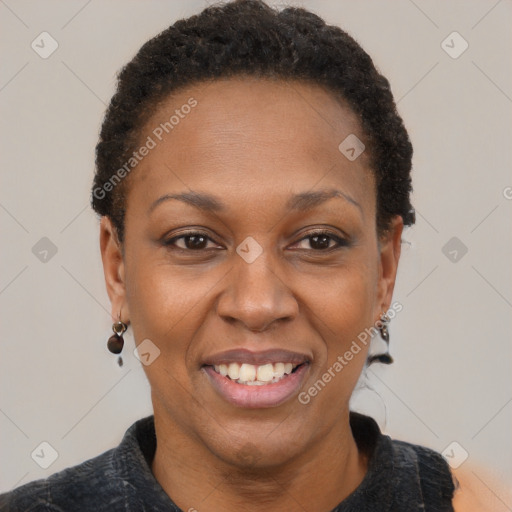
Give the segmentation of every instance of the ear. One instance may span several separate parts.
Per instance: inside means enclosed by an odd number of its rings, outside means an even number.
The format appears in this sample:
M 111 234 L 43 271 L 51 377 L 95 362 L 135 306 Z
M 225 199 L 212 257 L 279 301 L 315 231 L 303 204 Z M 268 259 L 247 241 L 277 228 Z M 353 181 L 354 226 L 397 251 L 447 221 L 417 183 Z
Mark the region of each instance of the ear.
M 128 306 L 126 302 L 125 269 L 121 244 L 118 239 L 117 231 L 109 217 L 103 216 L 100 223 L 100 245 L 105 281 L 107 290 L 111 303 L 112 313 L 112 317 L 114 321 L 118 320 L 119 313 L 121 313 L 121 318 L 125 323 L 129 318 Z
M 401 250 L 401 237 L 403 229 L 403 220 L 401 216 L 397 215 L 392 220 L 389 230 L 380 238 L 379 245 L 379 276 L 377 286 L 377 292 L 375 304 L 374 319 L 375 322 L 380 319 L 382 313 L 388 310 L 391 303 Z

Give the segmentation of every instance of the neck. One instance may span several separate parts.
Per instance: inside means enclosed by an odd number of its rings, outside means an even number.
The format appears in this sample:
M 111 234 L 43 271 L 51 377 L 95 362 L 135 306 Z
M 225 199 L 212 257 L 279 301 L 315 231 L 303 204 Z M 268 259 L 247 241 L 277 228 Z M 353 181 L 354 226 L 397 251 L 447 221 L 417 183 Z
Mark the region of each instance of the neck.
M 307 510 L 321 510 L 330 511 L 354 491 L 366 475 L 368 462 L 366 457 L 358 451 L 350 426 L 348 412 L 334 428 L 292 460 L 278 466 L 236 467 L 221 460 L 197 439 L 181 431 L 173 422 L 155 415 L 157 446 L 152 466 L 153 474 L 164 490 L 182 510 L 218 512 L 229 510 L 261 511 L 263 507 L 266 512 L 282 511 L 297 512 Z

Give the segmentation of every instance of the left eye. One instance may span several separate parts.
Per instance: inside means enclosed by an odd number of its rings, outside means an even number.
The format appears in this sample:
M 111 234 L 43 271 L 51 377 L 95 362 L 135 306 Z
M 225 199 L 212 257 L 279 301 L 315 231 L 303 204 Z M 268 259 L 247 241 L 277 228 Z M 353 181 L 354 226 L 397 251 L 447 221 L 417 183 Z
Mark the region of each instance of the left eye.
M 346 240 L 332 233 L 328 232 L 315 232 L 309 234 L 300 240 L 298 243 L 309 241 L 310 248 L 304 247 L 304 249 L 309 250 L 324 250 L 333 249 L 348 245 Z M 330 245 L 333 240 L 336 245 Z

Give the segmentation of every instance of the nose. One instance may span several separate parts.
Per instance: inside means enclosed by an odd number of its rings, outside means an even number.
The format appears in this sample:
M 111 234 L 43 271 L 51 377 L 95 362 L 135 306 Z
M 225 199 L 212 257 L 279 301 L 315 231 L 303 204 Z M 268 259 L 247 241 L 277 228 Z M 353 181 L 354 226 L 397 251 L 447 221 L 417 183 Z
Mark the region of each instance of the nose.
M 232 324 L 240 323 L 245 329 L 256 332 L 264 331 L 280 321 L 290 321 L 298 315 L 298 304 L 289 287 L 277 273 L 277 269 L 273 266 L 271 260 L 264 251 L 254 262 L 248 263 L 237 255 L 233 270 L 228 274 L 230 282 L 217 303 L 217 311 L 220 317 Z

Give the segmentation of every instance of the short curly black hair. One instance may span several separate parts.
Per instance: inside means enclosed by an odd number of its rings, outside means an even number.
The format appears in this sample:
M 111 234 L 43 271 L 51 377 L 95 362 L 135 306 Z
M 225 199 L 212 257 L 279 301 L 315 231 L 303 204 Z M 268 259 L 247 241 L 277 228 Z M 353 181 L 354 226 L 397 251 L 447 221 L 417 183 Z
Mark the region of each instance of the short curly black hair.
M 96 172 L 92 189 L 92 207 L 100 216 L 108 216 L 115 226 L 119 240 L 123 242 L 126 189 L 126 179 L 116 183 L 114 174 L 134 155 L 141 130 L 161 102 L 172 92 L 190 85 L 219 78 L 243 75 L 310 82 L 324 86 L 346 102 L 359 118 L 370 149 L 371 161 L 377 189 L 377 207 L 376 222 L 378 235 L 388 230 L 393 216 L 401 215 L 405 225 L 415 224 L 415 214 L 410 202 L 412 146 L 402 120 L 397 111 L 388 80 L 377 71 L 370 57 L 355 40 L 339 27 L 328 25 L 320 17 L 302 8 L 288 7 L 282 10 L 270 7 L 263 0 L 236 0 L 207 7 L 199 14 L 180 20 L 144 44 L 131 62 L 124 66 L 118 75 L 117 89 L 105 114 L 96 151 Z

